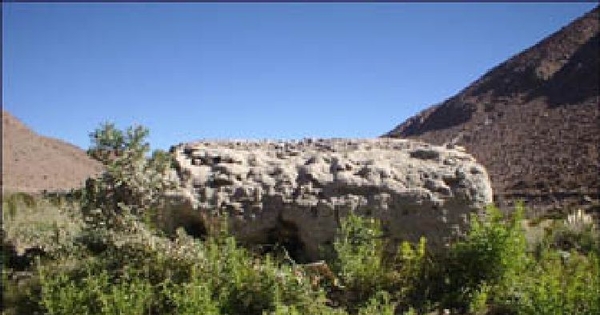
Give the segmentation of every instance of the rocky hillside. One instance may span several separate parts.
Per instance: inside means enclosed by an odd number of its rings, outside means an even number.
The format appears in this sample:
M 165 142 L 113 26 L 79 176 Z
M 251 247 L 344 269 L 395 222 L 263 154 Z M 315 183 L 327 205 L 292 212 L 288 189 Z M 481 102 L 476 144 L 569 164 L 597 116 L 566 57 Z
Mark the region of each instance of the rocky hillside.
M 530 204 L 541 208 L 556 207 L 587 203 L 592 199 L 600 199 L 600 160 L 598 151 L 600 142 L 599 97 L 599 70 L 600 49 L 599 16 L 600 6 L 537 44 L 494 68 L 461 92 L 442 103 L 425 110 L 401 124 L 383 137 L 415 138 L 435 144 L 454 143 L 464 146 L 488 169 L 496 197 L 501 203 L 523 198 Z
M 77 147 L 62 141 L 38 135 L 8 112 L 2 111 L 2 192 L 22 192 L 35 193 L 45 191 L 52 191 L 67 190 L 81 186 L 87 177 L 96 174 L 102 170 L 101 164 L 87 156 L 85 152 Z

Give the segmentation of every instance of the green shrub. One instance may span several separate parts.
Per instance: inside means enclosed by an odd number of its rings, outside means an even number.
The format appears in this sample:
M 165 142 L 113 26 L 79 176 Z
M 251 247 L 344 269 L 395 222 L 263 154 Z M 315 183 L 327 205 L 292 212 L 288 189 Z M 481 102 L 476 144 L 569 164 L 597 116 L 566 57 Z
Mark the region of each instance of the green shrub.
M 389 273 L 392 277 L 394 286 L 390 290 L 398 300 L 398 304 L 402 310 L 409 312 L 410 310 L 424 312 L 432 308 L 431 294 L 430 296 L 431 286 L 436 281 L 431 281 L 435 266 L 430 253 L 427 252 L 426 243 L 426 239 L 422 236 L 419 243 L 413 245 L 406 241 L 401 243 L 398 253 L 395 258 L 393 268 Z
M 437 262 L 443 271 L 443 293 L 438 295 L 441 308 L 452 308 L 478 315 L 490 310 L 506 314 L 598 314 L 600 302 L 600 268 L 597 255 L 592 251 L 582 253 L 576 245 L 568 252 L 555 244 L 557 231 L 551 229 L 548 233 L 547 240 L 538 245 L 537 252 L 528 252 L 522 225 L 523 208 L 518 206 L 512 218 L 506 219 L 496 208 L 489 208 L 486 217 L 474 217 L 469 231 L 465 239 L 454 244 L 446 258 Z M 581 239 L 576 239 L 573 244 L 581 244 Z M 559 225 L 558 229 L 562 233 L 564 227 Z
M 575 252 L 570 253 L 551 250 L 546 250 L 536 263 L 530 265 L 528 271 L 520 275 L 519 279 L 508 290 L 498 293 L 495 300 L 495 306 L 507 312 L 522 314 L 600 314 L 600 267 L 597 256 L 593 254 L 585 256 Z
M 148 129 L 142 126 L 130 127 L 125 131 L 117 130 L 113 124 L 106 123 L 90 134 L 92 145 L 88 151 L 89 155 L 97 159 L 106 166 L 106 170 L 100 177 L 87 180 L 85 189 L 83 209 L 89 223 L 95 226 L 121 227 L 121 214 L 131 213 L 135 215 L 141 215 L 148 210 L 159 208 L 164 205 L 163 201 L 164 192 L 174 186 L 167 176 L 172 163 L 171 155 L 163 151 L 157 150 L 148 158 L 150 147 L 146 140 L 149 133 Z
M 470 228 L 464 239 L 453 244 L 446 255 L 437 258 L 437 268 L 430 280 L 432 299 L 439 301 L 441 308 L 457 309 L 460 313 L 468 311 L 469 307 L 482 308 L 486 303 L 485 299 L 491 298 L 487 292 L 497 290 L 504 290 L 511 285 L 527 268 L 529 260 L 526 250 L 527 246 L 524 233 L 521 224 L 524 209 L 519 205 L 512 217 L 507 220 L 496 207 L 489 206 L 484 216 L 472 215 Z
M 284 264 L 275 262 L 268 256 L 263 258 L 251 255 L 244 249 L 237 246 L 234 238 L 229 236 L 222 239 L 210 239 L 205 242 L 206 258 L 201 266 L 203 278 L 213 290 L 213 295 L 218 297 L 222 314 L 259 314 L 274 311 L 279 307 L 279 311 L 285 306 L 293 306 L 297 310 L 305 313 L 318 308 L 324 304 L 323 292 L 313 290 L 308 280 L 301 271 Z
M 42 290 L 39 298 L 40 304 L 51 314 L 104 314 L 142 314 L 151 311 L 159 313 L 170 313 L 173 309 L 169 298 L 165 296 L 162 289 L 166 284 L 179 285 L 186 283 L 190 277 L 191 269 L 201 253 L 193 241 L 185 239 L 170 240 L 155 236 L 140 225 L 137 230 L 132 230 L 127 233 L 112 231 L 105 237 L 106 247 L 102 252 L 96 253 L 79 252 L 55 261 L 41 264 L 38 268 Z
M 123 275 L 115 279 L 108 271 L 86 265 L 83 273 L 79 270 L 51 270 L 47 267 L 39 267 L 39 274 L 41 285 L 41 304 L 49 314 L 124 314 L 138 315 L 145 313 L 152 300 L 152 287 L 147 280 L 134 274 L 129 274 L 126 268 Z
M 68 274 L 62 273 L 54 275 L 50 275 L 41 267 L 39 277 L 40 277 L 42 290 L 41 295 L 41 304 L 49 314 L 93 314 L 99 311 L 99 305 L 92 306 L 95 301 L 93 294 L 101 289 L 98 285 L 98 281 L 93 278 L 78 283 L 72 280 Z
M 334 243 L 334 247 L 337 258 L 334 267 L 347 291 L 351 293 L 359 301 L 366 301 L 376 292 L 384 290 L 386 271 L 383 261 L 384 249 L 381 229 L 380 224 L 377 220 L 371 218 L 365 219 L 353 214 L 349 214 L 343 221 L 340 229 Z
M 328 307 L 323 304 L 319 303 L 314 303 L 307 309 L 301 310 L 297 307 L 293 305 L 289 305 L 277 304 L 275 310 L 271 312 L 263 312 L 264 315 L 302 315 L 306 314 L 317 315 L 349 315 L 346 311 L 340 308 L 336 308 Z
M 600 314 L 600 260 L 598 254 L 594 251 L 582 252 L 577 240 L 572 241 L 574 246 L 566 250 L 563 249 L 564 244 L 556 243 L 557 233 L 564 233 L 564 225 L 558 225 L 548 231 L 545 242 L 539 244 L 535 253 L 530 254 L 531 263 L 527 265 L 527 270 L 518 276 L 505 290 L 498 292 L 494 302 L 506 310 L 511 310 L 517 314 Z
M 431 263 L 426 251 L 426 238 L 421 238 L 419 243 L 414 245 L 406 241 L 401 243 L 395 255 L 390 253 L 386 252 L 380 222 L 372 218 L 364 218 L 351 214 L 344 219 L 334 244 L 334 248 L 337 255 L 335 270 L 342 281 L 345 298 L 343 302 L 350 312 L 355 311 L 358 305 L 365 304 L 364 309 L 358 311 L 363 313 L 376 308 L 382 312 L 393 312 L 397 305 L 406 308 L 415 305 L 424 306 L 427 302 L 422 293 L 423 279 Z M 394 298 L 394 303 L 390 302 L 390 298 Z
M 111 231 L 105 250 L 82 260 L 69 269 L 40 266 L 40 274 L 43 289 L 40 298 L 40 304 L 51 314 L 65 314 L 69 312 L 107 314 L 115 313 L 121 307 L 145 312 L 179 314 L 260 314 L 293 309 L 304 314 L 334 314 L 327 305 L 323 290 L 313 289 L 306 274 L 300 269 L 274 261 L 268 256 L 262 257 L 253 255 L 237 245 L 233 237 L 211 238 L 205 241 L 196 240 L 180 232 L 175 240 L 154 236 L 141 226 L 138 231 L 129 234 Z
M 6 262 L 3 262 L 2 269 L 1 289 L 2 293 L 2 305 L 1 310 L 3 315 L 40 314 L 41 310 L 35 297 L 39 295 L 39 281 L 35 278 L 23 273 L 14 273 L 12 269 L 7 267 Z
M 579 210 L 567 216 L 566 220 L 555 221 L 550 230 L 550 234 L 543 246 L 548 246 L 565 251 L 575 250 L 585 255 L 594 251 L 596 255 L 600 255 L 600 231 L 594 222 L 592 216 L 585 213 L 580 209 Z
M 389 292 L 381 291 L 376 293 L 373 297 L 371 297 L 366 305 L 358 310 L 358 315 L 371 315 L 375 314 L 382 315 L 395 315 L 395 303 L 390 302 L 390 297 Z
M 402 243 L 396 256 L 385 256 L 378 221 L 349 216 L 340 230 L 335 246 L 339 251 L 336 269 L 345 286 L 340 288 L 345 298 L 329 302 L 324 294 L 330 287 L 313 287 L 309 275 L 301 265 L 292 265 L 274 260 L 269 256 L 258 256 L 237 245 L 235 239 L 224 232 L 203 241 L 192 238 L 180 229 L 173 240 L 157 235 L 140 221 L 131 221 L 127 230 L 106 230 L 104 251 L 89 254 L 83 251 L 76 257 L 59 259 L 39 265 L 40 284 L 39 305 L 49 314 L 137 314 L 141 313 L 186 314 L 357 314 L 429 313 L 434 309 L 452 308 L 463 313 L 482 314 L 490 310 L 519 314 L 597 314 L 600 308 L 600 262 L 594 252 L 583 254 L 577 251 L 561 251 L 548 245 L 536 254 L 526 252 L 518 211 L 509 221 L 499 214 L 496 209 L 489 209 L 486 217 L 474 218 L 471 229 L 463 240 L 453 245 L 447 255 L 431 256 L 426 252 L 425 238 L 418 244 Z M 376 282 L 366 277 L 378 277 Z M 378 271 L 369 270 L 372 264 Z
M 136 276 L 130 277 L 123 277 L 114 283 L 111 283 L 107 289 L 106 293 L 100 296 L 101 306 L 102 304 L 101 313 L 106 314 L 126 314 L 137 315 L 147 313 L 146 310 L 148 310 L 153 298 L 153 289 L 150 283 L 142 277 Z
M 165 293 L 175 306 L 175 311 L 179 314 L 192 315 L 196 314 L 217 315 L 221 314 L 219 302 L 214 295 L 214 289 L 211 284 L 207 279 L 203 279 L 202 275 L 194 268 L 191 277 L 190 282 L 184 283 L 183 285 L 171 286 L 166 289 Z

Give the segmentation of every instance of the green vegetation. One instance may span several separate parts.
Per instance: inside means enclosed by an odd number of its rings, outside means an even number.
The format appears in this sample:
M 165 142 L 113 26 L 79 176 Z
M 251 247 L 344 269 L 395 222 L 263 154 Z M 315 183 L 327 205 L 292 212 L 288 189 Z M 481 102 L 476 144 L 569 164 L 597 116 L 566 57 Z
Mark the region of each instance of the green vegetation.
M 115 128 L 113 124 L 106 123 L 90 134 L 92 145 L 88 152 L 90 156 L 97 159 L 106 166 L 106 170 L 101 177 L 87 180 L 83 202 L 83 210 L 86 217 L 96 228 L 101 225 L 107 228 L 119 228 L 123 217 L 131 214 L 139 216 L 162 206 L 162 197 L 166 190 L 173 186 L 173 183 L 165 179 L 172 163 L 170 155 L 166 152 L 159 150 L 154 151 L 149 159 L 145 156 L 150 152 L 150 146 L 145 140 L 149 133 L 148 129 L 141 126 L 131 127 L 124 132 Z
M 171 161 L 167 152 L 156 152 L 148 157 L 149 147 L 144 140 L 148 133 L 142 126 L 121 132 L 108 123 L 90 135 L 93 143 L 89 153 L 107 165 L 107 171 L 101 177 L 89 180 L 85 190 L 61 196 L 34 196 L 16 194 L 3 197 L 3 247 L 2 254 L 3 314 L 255 314 L 259 315 L 328 314 L 429 314 L 445 310 L 455 314 L 600 314 L 600 234 L 597 227 L 584 212 L 576 212 L 564 220 L 554 220 L 539 241 L 527 244 L 523 221 L 524 208 L 519 207 L 508 217 L 491 206 L 484 215 L 472 217 L 469 231 L 451 244 L 447 250 L 433 252 L 427 249 L 426 238 L 417 243 L 391 244 L 382 234 L 380 221 L 351 214 L 344 218 L 333 246 L 335 255 L 321 266 L 334 276 L 316 273 L 314 267 L 277 258 L 285 255 L 255 253 L 240 246 L 222 224 L 220 229 L 202 239 L 193 238 L 180 229 L 170 238 L 154 227 L 152 213 L 164 205 L 163 194 L 173 183 L 166 180 Z

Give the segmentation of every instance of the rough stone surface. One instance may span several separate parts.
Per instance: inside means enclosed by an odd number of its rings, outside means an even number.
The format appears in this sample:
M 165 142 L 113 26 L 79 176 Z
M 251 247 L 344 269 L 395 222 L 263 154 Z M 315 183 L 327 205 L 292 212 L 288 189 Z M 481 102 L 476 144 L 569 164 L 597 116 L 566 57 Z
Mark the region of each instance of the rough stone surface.
M 359 140 L 337 139 L 305 139 L 300 141 L 279 142 L 273 141 L 253 142 L 243 141 L 201 142 L 182 144 L 172 148 L 175 155 L 181 190 L 177 194 L 185 222 L 173 222 L 189 226 L 194 216 L 205 216 L 216 212 L 229 215 L 231 231 L 242 241 L 255 244 L 276 242 L 293 242 L 296 250 L 311 259 L 320 257 L 320 246 L 332 243 L 341 219 L 350 212 L 382 219 L 385 234 L 396 240 L 416 240 L 422 235 L 428 236 L 429 243 L 441 245 L 449 235 L 463 223 L 467 213 L 481 208 L 492 201 L 491 185 L 485 169 L 459 148 L 454 149 L 401 139 L 377 139 Z

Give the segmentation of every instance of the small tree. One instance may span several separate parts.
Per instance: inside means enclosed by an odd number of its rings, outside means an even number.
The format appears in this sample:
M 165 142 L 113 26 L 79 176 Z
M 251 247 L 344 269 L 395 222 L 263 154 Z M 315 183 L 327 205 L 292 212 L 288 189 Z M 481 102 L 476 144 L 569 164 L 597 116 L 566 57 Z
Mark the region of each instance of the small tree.
M 142 126 L 129 127 L 126 131 L 119 130 L 111 123 L 105 123 L 90 134 L 92 145 L 88 151 L 89 155 L 103 163 L 106 167 L 106 171 L 98 178 L 89 179 L 86 184 L 84 203 L 84 212 L 92 225 L 100 225 L 113 226 L 121 222 L 124 214 L 130 214 L 139 215 L 150 209 L 155 209 L 161 206 L 163 193 L 174 185 L 167 177 L 172 161 L 171 154 L 160 150 L 155 150 L 151 156 L 147 158 L 150 148 L 146 138 L 149 134 L 148 129 Z
M 103 163 L 105 165 L 109 165 L 112 160 L 122 155 L 127 147 L 138 152 L 141 151 L 145 153 L 149 148 L 146 142 L 143 144 L 147 146 L 140 147 L 144 139 L 148 134 L 148 130 L 140 126 L 139 126 L 134 129 L 130 128 L 132 137 L 126 141 L 123 131 L 116 129 L 114 124 L 110 123 L 104 123 L 97 129 L 89 134 L 92 145 L 88 150 L 88 155 Z

